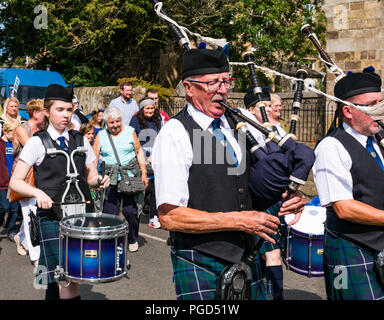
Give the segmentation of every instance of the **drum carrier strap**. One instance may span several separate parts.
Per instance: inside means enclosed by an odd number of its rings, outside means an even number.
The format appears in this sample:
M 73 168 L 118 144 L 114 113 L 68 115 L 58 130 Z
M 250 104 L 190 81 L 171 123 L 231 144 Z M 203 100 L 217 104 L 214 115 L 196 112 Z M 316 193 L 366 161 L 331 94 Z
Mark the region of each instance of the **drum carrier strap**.
M 80 134 L 73 134 L 69 131 L 69 135 L 75 138 L 76 145 L 76 149 L 72 151 L 70 157 L 65 151 L 58 149 L 53 142 L 48 132 L 45 130 L 39 132 L 38 136 L 39 136 L 45 148 L 46 156 L 54 159 L 58 153 L 63 154 L 67 160 L 67 174 L 66 187 L 60 202 L 53 204 L 53 210 L 58 217 L 64 217 L 73 214 L 86 213 L 86 200 L 83 193 L 80 188 L 78 183 L 79 181 L 77 178 L 79 174 L 78 174 L 75 162 L 73 159 L 75 153 L 85 153 L 86 151 L 84 145 L 84 137 Z M 73 172 L 71 174 L 70 166 L 72 162 Z M 80 196 L 80 201 L 78 200 L 78 196 Z

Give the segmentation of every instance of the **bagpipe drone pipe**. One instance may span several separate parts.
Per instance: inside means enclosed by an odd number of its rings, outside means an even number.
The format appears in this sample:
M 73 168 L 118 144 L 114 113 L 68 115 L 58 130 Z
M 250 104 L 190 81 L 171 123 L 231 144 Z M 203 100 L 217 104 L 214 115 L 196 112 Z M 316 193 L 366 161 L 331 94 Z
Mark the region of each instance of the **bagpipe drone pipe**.
M 335 82 L 339 81 L 339 80 L 345 76 L 345 74 L 335 63 L 329 55 L 323 48 L 320 43 L 315 33 L 312 32 L 310 25 L 306 24 L 302 26 L 301 30 L 314 45 L 318 52 L 321 60 L 323 61 L 328 69 L 335 77 Z M 381 130 L 374 136 L 383 148 L 384 146 L 384 130 Z M 382 129 L 384 129 L 384 123 L 380 120 L 376 120 Z

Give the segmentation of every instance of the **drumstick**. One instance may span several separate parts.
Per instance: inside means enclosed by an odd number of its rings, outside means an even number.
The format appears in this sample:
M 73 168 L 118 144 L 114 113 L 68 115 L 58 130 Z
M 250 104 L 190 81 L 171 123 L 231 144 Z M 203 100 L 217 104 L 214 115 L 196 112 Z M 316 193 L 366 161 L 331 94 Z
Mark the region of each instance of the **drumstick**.
M 90 201 L 80 201 L 76 202 L 53 202 L 52 205 L 61 205 L 76 204 L 89 204 L 92 202 Z
M 102 186 L 99 188 L 101 189 L 100 196 L 100 210 L 99 214 L 101 215 L 103 211 L 103 207 L 105 195 L 105 191 L 106 191 L 104 187 Z M 105 161 L 102 161 L 100 165 L 101 167 L 101 174 L 103 178 L 105 174 Z

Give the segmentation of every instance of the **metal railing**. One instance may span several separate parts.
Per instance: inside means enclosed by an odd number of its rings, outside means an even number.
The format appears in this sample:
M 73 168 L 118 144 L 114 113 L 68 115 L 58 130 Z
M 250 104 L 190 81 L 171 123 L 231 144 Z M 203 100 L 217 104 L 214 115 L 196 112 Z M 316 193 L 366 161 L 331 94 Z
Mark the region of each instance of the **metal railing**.
M 310 92 L 304 92 L 303 97 L 302 106 L 300 112 L 300 121 L 298 122 L 296 134 L 298 141 L 310 144 L 314 144 L 318 140 L 324 137 L 326 130 L 326 101 L 324 97 Z M 185 98 L 181 96 L 175 96 L 167 102 L 161 105 L 161 109 L 168 113 L 170 116 L 174 116 L 184 108 L 186 104 Z M 278 94 L 282 99 L 282 107 L 281 116 L 289 125 L 290 121 L 290 116 L 292 109 L 293 97 L 294 93 L 283 93 Z M 230 94 L 228 101 L 232 107 L 240 107 L 244 108 L 243 99 L 243 94 Z

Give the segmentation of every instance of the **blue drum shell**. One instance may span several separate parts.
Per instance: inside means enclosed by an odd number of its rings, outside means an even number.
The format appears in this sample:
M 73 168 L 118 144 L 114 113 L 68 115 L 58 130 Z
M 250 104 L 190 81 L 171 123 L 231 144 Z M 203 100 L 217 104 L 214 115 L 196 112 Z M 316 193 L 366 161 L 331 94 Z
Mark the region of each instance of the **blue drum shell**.
M 289 238 L 287 242 L 287 255 L 286 262 L 290 269 L 298 274 L 317 277 L 324 276 L 323 261 L 324 239 L 324 235 L 309 234 L 303 233 L 292 228 L 289 228 L 288 235 Z M 311 242 L 311 248 L 309 247 Z
M 125 220 L 117 216 L 106 214 L 88 213 L 79 215 L 72 215 L 63 219 L 60 225 L 60 263 L 65 272 L 65 277 L 76 282 L 108 282 L 117 280 L 126 274 L 127 224 Z M 73 221 L 86 221 L 87 227 L 73 224 Z

